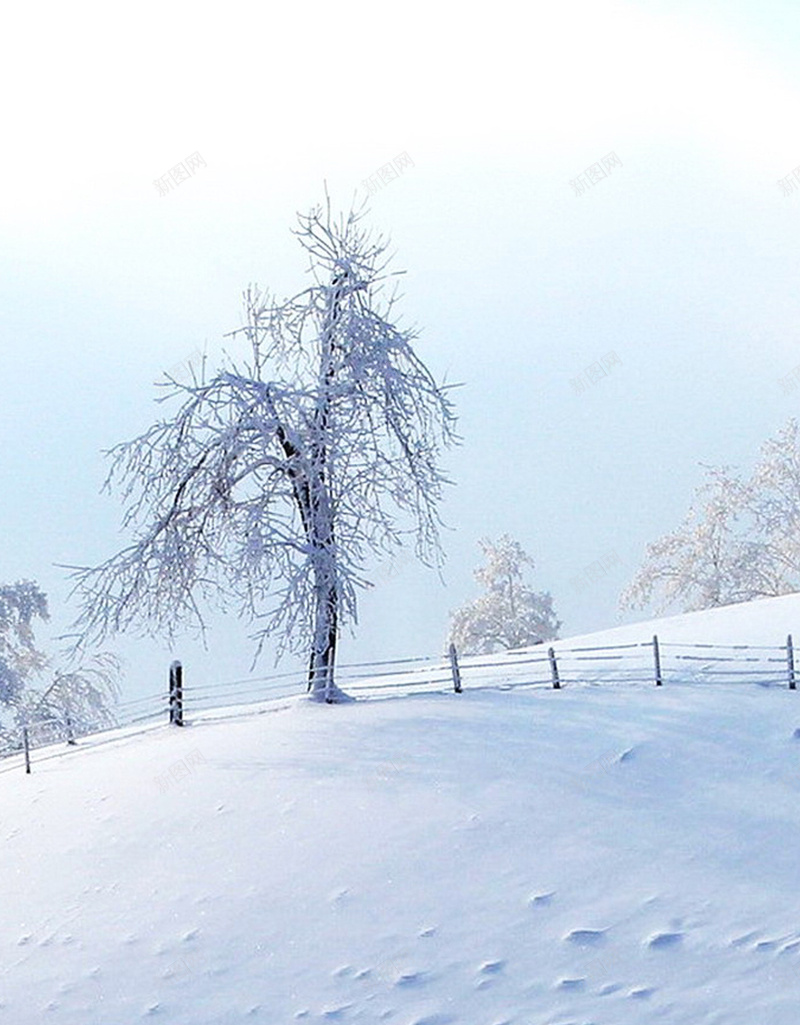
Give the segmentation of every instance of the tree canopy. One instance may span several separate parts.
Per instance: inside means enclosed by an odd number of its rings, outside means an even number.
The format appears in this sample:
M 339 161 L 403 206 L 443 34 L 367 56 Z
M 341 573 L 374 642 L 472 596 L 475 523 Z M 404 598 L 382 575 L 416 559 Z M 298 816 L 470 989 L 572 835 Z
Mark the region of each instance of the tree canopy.
M 533 569 L 534 561 L 516 540 L 504 533 L 496 542 L 484 538 L 480 543 L 486 562 L 474 572 L 475 580 L 485 588 L 484 593 L 452 613 L 450 639 L 462 653 L 486 653 L 531 645 L 556 638 L 561 624 L 556 618 L 551 595 L 546 592 L 535 592 L 524 580 L 525 568 Z
M 762 446 L 760 458 L 750 473 L 741 474 L 730 468 L 706 468 L 706 474 L 682 523 L 676 529 L 647 546 L 644 563 L 620 599 L 623 608 L 642 608 L 653 605 L 658 613 L 670 610 L 690 611 L 794 592 L 800 589 L 800 429 L 794 417 Z

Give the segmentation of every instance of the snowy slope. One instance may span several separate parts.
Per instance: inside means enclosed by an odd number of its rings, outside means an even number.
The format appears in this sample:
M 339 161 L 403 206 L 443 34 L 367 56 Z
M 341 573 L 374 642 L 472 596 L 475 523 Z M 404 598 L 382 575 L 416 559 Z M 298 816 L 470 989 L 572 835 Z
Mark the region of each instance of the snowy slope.
M 566 639 L 554 646 L 576 646 L 583 643 L 621 644 L 648 640 L 657 633 L 661 641 L 669 643 L 747 644 L 783 645 L 788 634 L 793 632 L 800 646 L 800 592 L 775 598 L 763 599 L 624 625 L 599 632 Z
M 800 676 L 800 594 L 796 594 L 629 624 L 553 642 L 561 683 L 605 685 L 610 679 L 619 684 L 655 682 L 653 636 L 658 635 L 662 677 L 670 683 L 758 682 L 764 686 L 787 686 L 788 678 L 786 642 L 788 633 L 794 636 L 796 672 Z M 547 643 L 509 652 L 459 658 L 466 686 L 506 683 L 513 686 L 528 682 L 551 687 L 552 676 Z M 449 679 L 449 672 L 438 670 L 438 679 Z M 402 682 L 413 683 L 413 674 L 408 674 Z
M 390 1022 L 394 1025 L 622 1025 L 647 1022 L 742 1025 L 795 1025 L 800 1015 L 800 896 L 797 885 L 800 844 L 800 695 L 785 690 L 739 687 L 610 688 L 478 691 L 318 707 L 301 700 L 277 702 L 273 713 L 227 722 L 155 730 L 95 747 L 91 743 L 0 778 L 0 827 L 3 844 L 0 1022 L 119 1025 L 143 1021 L 186 1023 Z

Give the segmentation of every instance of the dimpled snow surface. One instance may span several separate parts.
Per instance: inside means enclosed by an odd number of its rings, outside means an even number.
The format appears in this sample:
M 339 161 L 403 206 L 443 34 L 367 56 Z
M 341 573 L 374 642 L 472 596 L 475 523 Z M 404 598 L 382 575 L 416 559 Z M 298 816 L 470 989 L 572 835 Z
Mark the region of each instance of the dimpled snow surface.
M 18 766 L 0 774 L 0 835 L 2 839 L 0 1025 L 56 1025 L 360 1023 L 402 1025 L 797 1025 L 800 1005 L 800 694 L 776 687 L 678 685 L 661 687 L 480 690 L 364 701 L 328 707 L 290 698 L 257 715 L 91 740 L 46 759 L 36 751 L 30 777 Z

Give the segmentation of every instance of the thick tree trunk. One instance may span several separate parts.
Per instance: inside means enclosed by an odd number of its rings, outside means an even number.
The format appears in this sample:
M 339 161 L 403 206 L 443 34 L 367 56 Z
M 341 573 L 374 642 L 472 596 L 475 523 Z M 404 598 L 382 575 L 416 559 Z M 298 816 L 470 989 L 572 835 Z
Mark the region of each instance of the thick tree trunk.
M 336 378 L 335 347 L 335 330 L 341 315 L 340 303 L 345 287 L 339 272 L 333 275 L 329 309 L 321 339 L 320 389 L 314 416 L 312 442 L 310 449 L 311 477 L 308 493 L 306 534 L 314 549 L 315 597 L 313 645 L 310 660 L 308 688 L 312 698 L 330 703 L 348 699 L 336 686 L 334 677 L 339 605 L 339 594 L 334 536 L 333 514 L 327 480 L 328 466 L 328 434 L 330 425 L 331 393 Z
M 330 703 L 343 697 L 342 692 L 335 686 L 334 676 L 336 645 L 338 630 L 338 601 L 335 586 L 328 581 L 316 589 L 315 627 L 314 638 L 310 660 L 308 689 L 315 700 L 323 700 Z

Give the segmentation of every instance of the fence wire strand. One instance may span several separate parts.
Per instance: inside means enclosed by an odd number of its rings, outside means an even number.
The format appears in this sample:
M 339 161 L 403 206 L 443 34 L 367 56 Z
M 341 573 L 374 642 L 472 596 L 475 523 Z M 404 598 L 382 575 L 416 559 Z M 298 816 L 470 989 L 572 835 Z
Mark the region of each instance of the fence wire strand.
M 654 640 L 614 645 L 517 649 L 496 655 L 478 655 L 458 658 L 457 667 L 462 689 L 469 690 L 619 685 L 722 684 L 747 683 L 760 686 L 787 686 L 794 689 L 794 647 L 775 645 L 684 643 L 661 642 Z M 116 736 L 139 736 L 145 723 L 155 727 L 173 717 L 176 700 L 165 692 L 127 699 L 113 706 L 113 721 L 93 730 L 83 729 L 80 723 L 52 717 L 0 728 L 0 762 L 0 773 L 16 770 L 24 752 L 26 729 L 29 750 L 36 751 L 37 764 L 62 754 L 64 743 L 75 744 L 77 740 L 91 740 L 91 747 L 111 742 Z M 447 655 L 343 664 L 337 667 L 337 681 L 345 690 L 371 700 L 383 695 L 437 693 L 454 689 L 454 672 Z M 278 674 L 185 686 L 180 701 L 181 716 L 201 713 L 203 723 L 245 714 L 235 711 L 243 706 L 297 697 L 307 690 L 307 677 L 297 670 Z

